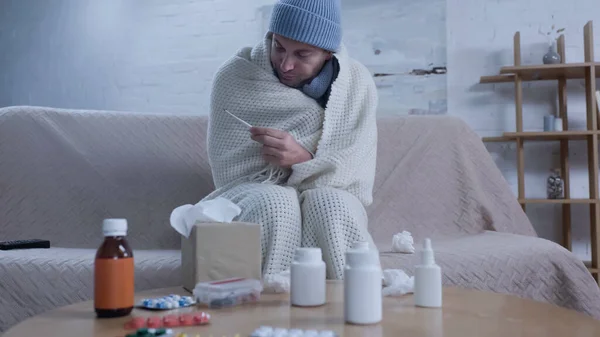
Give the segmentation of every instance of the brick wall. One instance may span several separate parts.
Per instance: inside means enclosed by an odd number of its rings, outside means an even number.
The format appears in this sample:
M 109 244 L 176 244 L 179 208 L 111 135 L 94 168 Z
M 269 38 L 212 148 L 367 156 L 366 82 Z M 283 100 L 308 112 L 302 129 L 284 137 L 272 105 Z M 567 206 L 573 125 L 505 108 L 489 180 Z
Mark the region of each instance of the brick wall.
M 0 43 L 5 48 L 0 56 L 0 106 L 24 104 L 79 108 L 149 111 L 163 113 L 207 113 L 211 80 L 217 68 L 239 48 L 253 45 L 263 37 L 274 0 L 49 0 L 41 2 L 34 0 L 3 0 L 0 15 Z M 392 75 L 376 78 L 381 97 L 380 114 L 446 113 L 446 75 L 427 76 L 410 74 L 413 69 L 428 70 L 435 66 L 445 67 L 445 0 L 405 1 L 401 4 L 392 0 L 343 0 L 343 17 L 346 43 L 350 53 L 375 72 Z
M 496 74 L 501 66 L 513 64 L 513 36 L 516 31 L 521 31 L 522 55 L 522 64 L 540 64 L 547 47 L 546 39 L 539 34 L 539 30 L 549 30 L 554 23 L 556 28 L 567 27 L 565 33 L 567 62 L 583 61 L 583 27 L 588 20 L 595 20 L 595 49 L 596 61 L 600 58 L 600 3 L 596 0 L 579 0 L 574 2 L 538 0 L 525 1 L 513 0 L 447 0 L 447 44 L 449 113 L 463 117 L 480 135 L 499 135 L 504 131 L 515 131 L 514 84 L 478 84 L 479 76 Z M 525 161 L 526 173 L 526 196 L 532 198 L 545 198 L 545 180 L 551 168 L 559 166 L 559 143 L 526 143 Z M 556 110 L 556 82 L 549 81 L 524 84 L 524 128 L 529 131 L 542 130 L 543 116 Z M 561 236 L 560 217 L 561 206 L 541 205 L 529 205 L 527 211 L 539 235 L 558 242 Z M 571 147 L 571 193 L 574 198 L 588 198 L 586 142 L 575 142 Z M 583 258 L 589 258 L 589 229 L 588 206 L 574 205 L 572 209 L 574 229 L 574 252 Z M 568 81 L 568 105 L 570 128 L 585 128 L 585 99 L 582 80 Z M 491 143 L 488 148 L 517 195 L 516 153 L 513 145 Z
M 236 1 L 232 0 L 51 0 L 44 1 L 28 0 L 3 0 L 0 12 L 0 37 L 4 51 L 0 55 L 0 106 L 20 104 L 46 105 L 59 107 L 148 111 L 164 113 L 206 113 L 210 81 L 218 66 L 239 48 L 259 38 L 257 27 L 260 23 L 257 9 L 271 0 Z

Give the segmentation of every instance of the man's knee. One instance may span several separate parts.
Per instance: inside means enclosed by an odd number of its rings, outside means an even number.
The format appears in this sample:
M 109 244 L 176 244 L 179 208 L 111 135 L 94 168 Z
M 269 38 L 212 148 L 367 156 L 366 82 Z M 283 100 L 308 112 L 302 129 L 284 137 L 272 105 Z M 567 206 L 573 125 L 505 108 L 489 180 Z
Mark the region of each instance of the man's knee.
M 250 214 L 261 217 L 282 218 L 296 218 L 300 217 L 300 204 L 298 194 L 294 188 L 267 184 L 253 184 L 252 188 L 248 190 L 246 195 L 240 202 L 243 213 Z
M 300 195 L 303 223 L 310 226 L 318 233 L 328 233 L 327 235 L 334 235 L 338 241 L 342 236 L 347 244 L 353 244 L 352 240 L 363 240 L 368 241 L 369 245 L 374 246 L 372 238 L 368 231 L 368 217 L 365 209 L 361 202 L 352 194 L 343 190 L 332 188 L 319 188 L 317 189 L 307 190 Z
M 360 201 L 352 194 L 344 190 L 328 187 L 311 189 L 301 193 L 300 200 L 303 214 L 309 213 L 333 218 L 334 219 L 341 219 L 348 218 L 345 220 L 352 222 L 366 220 L 366 212 L 364 207 Z

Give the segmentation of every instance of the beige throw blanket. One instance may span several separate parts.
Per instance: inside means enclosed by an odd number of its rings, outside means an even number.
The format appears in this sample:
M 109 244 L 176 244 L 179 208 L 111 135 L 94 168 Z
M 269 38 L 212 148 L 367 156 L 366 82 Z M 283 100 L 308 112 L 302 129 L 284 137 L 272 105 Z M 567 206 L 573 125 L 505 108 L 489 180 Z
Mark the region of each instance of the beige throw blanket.
M 273 73 L 269 58 L 271 38 L 269 33 L 265 39 L 253 48 L 243 48 L 219 69 L 215 77 L 212 95 L 208 139 L 208 153 L 218 195 L 241 182 L 255 181 L 280 183 L 296 187 L 299 192 L 318 187 L 331 187 L 348 191 L 366 205 L 371 203 L 376 160 L 377 135 L 376 120 L 377 92 L 370 74 L 364 66 L 349 58 L 344 48 L 335 54 L 340 66 L 340 72 L 333 84 L 329 100 L 325 110 L 313 99 L 299 90 L 284 86 Z M 261 156 L 261 144 L 252 141 L 247 127 L 225 112 L 224 108 L 254 126 L 268 127 L 287 131 L 304 147 L 316 154 L 314 159 L 294 166 L 290 171 L 269 165 Z

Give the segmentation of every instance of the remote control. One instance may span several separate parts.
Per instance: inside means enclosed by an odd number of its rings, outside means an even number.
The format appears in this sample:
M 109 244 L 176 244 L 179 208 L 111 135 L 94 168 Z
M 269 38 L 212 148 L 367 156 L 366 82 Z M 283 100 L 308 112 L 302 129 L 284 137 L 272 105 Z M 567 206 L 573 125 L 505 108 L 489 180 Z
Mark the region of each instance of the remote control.
M 24 249 L 43 248 L 50 248 L 50 241 L 46 240 L 36 239 L 30 239 L 28 240 L 23 240 L 1 241 L 0 244 L 0 250 Z

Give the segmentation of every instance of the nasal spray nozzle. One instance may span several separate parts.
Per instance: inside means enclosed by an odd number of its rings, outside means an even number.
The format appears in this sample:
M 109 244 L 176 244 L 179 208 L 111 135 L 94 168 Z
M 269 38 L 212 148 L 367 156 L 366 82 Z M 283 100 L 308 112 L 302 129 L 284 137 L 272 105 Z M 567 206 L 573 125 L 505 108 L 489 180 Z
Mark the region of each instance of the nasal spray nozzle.
M 430 238 L 426 238 L 423 244 L 423 248 L 421 254 L 421 261 L 422 265 L 430 266 L 435 264 L 434 252 L 433 252 Z
M 426 238 L 423 243 L 423 247 L 421 251 L 421 264 L 415 267 L 415 276 L 414 297 L 416 306 L 427 307 L 441 307 L 442 303 L 442 289 L 441 268 L 435 263 L 434 254 L 432 247 L 430 238 Z

